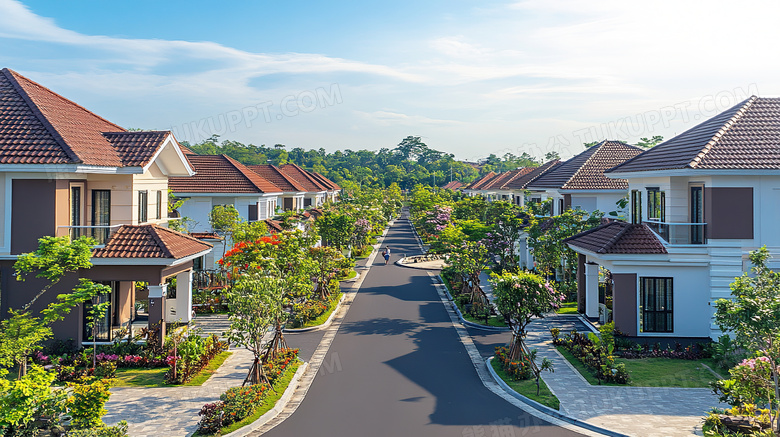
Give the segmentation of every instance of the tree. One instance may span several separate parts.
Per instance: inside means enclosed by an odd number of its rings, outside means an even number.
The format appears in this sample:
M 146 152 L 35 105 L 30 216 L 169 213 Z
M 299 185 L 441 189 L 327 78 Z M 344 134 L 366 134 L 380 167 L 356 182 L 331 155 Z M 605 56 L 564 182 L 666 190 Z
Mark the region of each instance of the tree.
M 523 342 L 526 335 L 526 327 L 534 317 L 543 317 L 545 313 L 556 309 L 564 299 L 564 295 L 555 290 L 543 277 L 529 272 L 510 273 L 506 272 L 500 275 L 492 274 L 491 284 L 492 284 L 497 308 L 501 313 L 513 331 L 513 340 L 509 354 L 510 359 L 517 360 L 524 355 L 523 348 Z
M 516 242 L 518 241 L 523 230 L 529 223 L 531 217 L 526 211 L 515 205 L 509 202 L 503 201 L 490 202 L 486 213 L 487 223 L 492 226 L 492 232 L 489 232 L 486 236 L 488 244 L 494 254 L 499 256 L 499 270 L 516 270 L 519 266 L 519 258 L 516 254 L 515 249 Z
M 332 246 L 336 248 L 340 251 L 347 247 L 351 240 L 354 230 L 355 219 L 349 215 L 335 211 L 327 211 L 315 221 L 315 228 L 322 238 L 324 243 Z
M 244 347 L 254 355 L 253 364 L 244 383 L 257 384 L 269 381 L 263 371 L 261 360 L 264 350 L 263 338 L 271 325 L 277 319 L 277 307 L 283 293 L 284 284 L 280 279 L 259 274 L 247 274 L 240 277 L 238 281 L 226 293 L 228 302 L 230 325 L 227 335 L 229 342 Z
M 461 286 L 460 293 L 469 291 L 471 303 L 478 302 L 485 305 L 488 304 L 487 297 L 480 287 L 480 274 L 489 264 L 491 260 L 491 255 L 484 241 L 474 242 L 468 240 L 463 242 L 462 246 L 453 249 L 448 258 L 448 262 L 451 269 L 461 277 Z
M 233 205 L 215 205 L 209 215 L 209 222 L 214 232 L 215 232 L 223 238 L 223 257 L 229 240 L 232 240 L 232 233 L 236 225 L 242 221 L 239 213 Z
M 586 148 L 590 148 L 595 146 L 599 144 L 601 142 L 597 141 L 593 141 L 591 142 L 587 142 L 583 143 L 583 146 Z
M 264 221 L 255 221 L 253 222 L 241 222 L 235 223 L 232 229 L 232 240 L 234 243 L 256 241 L 264 236 L 268 235 L 268 227 Z
M 344 257 L 341 252 L 331 247 L 321 247 L 311 247 L 308 251 L 308 256 L 314 263 L 315 268 L 313 270 L 312 279 L 315 285 L 315 295 L 325 302 L 332 293 L 331 284 L 335 278 L 338 271 L 346 266 L 351 266 L 352 262 Z
M 653 147 L 657 145 L 663 141 L 663 136 L 656 135 L 649 138 L 643 137 L 638 141 L 636 145 L 641 148 L 648 149 Z
M 769 251 L 765 246 L 751 252 L 749 256 L 752 265 L 752 275 L 745 273 L 731 284 L 732 299 L 720 299 L 716 303 L 715 321 L 724 332 L 735 332 L 737 344 L 749 350 L 756 351 L 769 359 L 772 386 L 774 393 L 774 402 L 770 399 L 769 406 L 772 411 L 773 430 L 780 431 L 780 411 L 777 404 L 780 399 L 780 377 L 778 373 L 778 359 L 780 355 L 780 274 L 768 269 L 767 262 L 770 256 Z
M 560 154 L 556 151 L 549 151 L 551 152 L 547 152 L 544 157 L 545 162 L 548 161 L 560 159 Z

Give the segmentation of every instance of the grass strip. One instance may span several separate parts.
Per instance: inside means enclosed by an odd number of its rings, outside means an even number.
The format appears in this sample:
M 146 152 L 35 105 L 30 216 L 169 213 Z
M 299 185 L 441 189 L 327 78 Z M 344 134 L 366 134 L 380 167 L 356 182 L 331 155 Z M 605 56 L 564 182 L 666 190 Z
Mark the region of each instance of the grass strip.
M 537 395 L 537 387 L 534 379 L 516 381 L 509 377 L 501 366 L 498 360 L 495 358 L 490 362 L 497 375 L 511 388 L 518 393 L 543 405 L 547 406 L 556 410 L 560 410 L 560 401 L 549 389 L 543 380 L 540 380 L 539 395 Z
M 342 297 L 344 293 L 340 292 L 334 297 L 328 309 L 315 319 L 309 321 L 302 326 L 294 329 L 299 329 L 313 327 L 318 326 L 324 324 L 336 308 Z
M 188 382 L 182 385 L 185 386 L 200 386 L 208 380 L 225 361 L 229 357 L 233 354 L 233 352 L 223 351 L 211 360 L 208 365 L 197 374 Z
M 577 307 L 577 302 L 566 302 L 561 305 L 561 307 L 555 312 L 558 314 L 578 314 Z
M 208 380 L 232 353 L 228 351 L 223 351 L 210 361 L 208 365 L 197 374 L 188 382 L 182 385 L 171 385 L 165 383 L 165 373 L 168 371 L 169 367 L 146 369 L 148 368 L 123 368 L 117 369 L 112 387 L 145 387 L 149 388 L 160 387 L 195 386 L 200 386 Z

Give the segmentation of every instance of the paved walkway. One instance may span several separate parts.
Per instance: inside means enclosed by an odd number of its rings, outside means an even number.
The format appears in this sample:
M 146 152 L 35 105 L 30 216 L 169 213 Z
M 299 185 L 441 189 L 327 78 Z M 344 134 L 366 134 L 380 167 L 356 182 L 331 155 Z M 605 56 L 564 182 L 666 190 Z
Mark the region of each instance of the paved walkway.
M 569 415 L 605 428 L 630 435 L 653 436 L 690 436 L 699 432 L 702 419 L 711 408 L 718 405 L 717 397 L 708 389 L 702 388 L 623 387 L 590 385 L 557 351 L 553 345 L 548 329 L 571 323 L 567 317 L 560 321 L 555 315 L 530 323 L 527 343 L 529 348 L 538 350 L 539 358 L 547 357 L 555 363 L 555 373 L 543 373 L 543 379 L 560 400 L 563 411 Z M 676 376 L 671 374 L 669 378 L 672 382 Z

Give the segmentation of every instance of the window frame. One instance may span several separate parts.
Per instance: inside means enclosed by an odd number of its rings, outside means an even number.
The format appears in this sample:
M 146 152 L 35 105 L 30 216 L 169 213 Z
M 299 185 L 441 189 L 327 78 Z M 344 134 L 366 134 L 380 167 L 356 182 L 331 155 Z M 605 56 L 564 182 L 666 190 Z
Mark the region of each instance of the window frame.
M 157 206 L 156 217 L 157 221 L 162 219 L 162 213 L 163 207 L 162 209 L 163 199 L 162 190 L 157 190 L 156 197 Z
M 148 190 L 139 190 L 137 198 L 138 198 L 138 224 L 144 223 L 148 221 Z
M 648 220 L 656 220 L 661 222 L 665 222 L 665 192 L 658 187 L 649 187 L 646 189 L 647 193 L 647 204 Z
M 638 319 L 640 333 L 674 333 L 674 286 L 672 277 L 639 277 L 639 286 Z M 656 309 L 648 310 L 646 303 L 653 303 L 657 304 L 661 301 L 663 309 Z M 667 295 L 660 297 L 656 295 L 661 291 Z M 652 329 L 648 329 L 648 321 L 652 321 Z M 664 288 L 658 285 L 664 280 Z M 647 293 L 653 293 L 649 297 Z M 667 315 L 661 319 L 662 315 Z M 659 329 L 659 325 L 664 325 L 660 328 Z
M 635 224 L 642 223 L 642 198 L 640 190 L 631 190 L 630 200 L 631 206 L 631 223 Z

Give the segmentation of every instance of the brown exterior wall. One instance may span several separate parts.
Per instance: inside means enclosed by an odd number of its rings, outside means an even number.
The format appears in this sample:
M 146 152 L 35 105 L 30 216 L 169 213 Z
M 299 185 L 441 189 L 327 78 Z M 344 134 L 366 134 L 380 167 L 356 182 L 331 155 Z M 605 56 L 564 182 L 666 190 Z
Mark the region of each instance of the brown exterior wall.
M 612 276 L 614 284 L 613 295 L 613 319 L 615 323 L 615 327 L 626 335 L 633 336 L 637 336 L 637 319 L 638 315 L 637 296 L 637 274 L 614 274 L 613 272 Z
M 576 274 L 577 276 L 577 307 L 580 314 L 585 314 L 586 298 L 585 268 L 586 256 L 578 253 L 578 261 Z
M 571 209 L 571 205 L 572 203 L 571 198 L 571 194 L 564 194 L 563 197 L 563 204 L 564 210 L 568 210 Z
M 754 212 L 753 187 L 704 187 L 704 220 L 707 224 L 706 229 L 707 238 L 718 239 L 752 239 L 754 234 Z
M 46 235 L 54 235 L 56 231 L 55 214 L 51 214 L 55 209 L 55 184 L 54 180 L 22 179 L 13 179 L 12 184 L 11 254 L 18 254 L 31 252 L 37 249 L 39 238 Z

